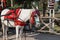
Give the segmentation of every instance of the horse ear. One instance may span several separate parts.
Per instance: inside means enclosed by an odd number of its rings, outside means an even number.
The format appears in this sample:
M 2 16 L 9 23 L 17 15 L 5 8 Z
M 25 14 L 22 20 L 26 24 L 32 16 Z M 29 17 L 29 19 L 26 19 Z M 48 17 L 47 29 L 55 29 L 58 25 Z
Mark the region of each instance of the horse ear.
M 34 7 L 35 3 L 33 3 L 35 2 L 31 3 L 32 8 L 35 9 L 36 9 L 35 5 Z
M 38 9 L 38 6 L 34 6 L 36 5 L 34 1 L 33 3 L 31 3 L 32 8 L 34 9 Z

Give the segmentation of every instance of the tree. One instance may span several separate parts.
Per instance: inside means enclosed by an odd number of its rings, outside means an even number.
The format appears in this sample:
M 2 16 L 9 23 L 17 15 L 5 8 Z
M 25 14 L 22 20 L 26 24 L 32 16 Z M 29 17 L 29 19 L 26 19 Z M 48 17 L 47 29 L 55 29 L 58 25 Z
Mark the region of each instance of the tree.
M 58 2 L 58 9 L 60 9 L 60 0 Z
M 45 16 L 46 12 L 45 14 L 47 7 L 47 0 L 43 0 L 43 16 Z
M 10 0 L 6 0 L 7 2 L 7 6 L 10 7 L 11 5 L 11 1 Z
M 58 1 L 58 5 L 60 5 L 60 0 Z

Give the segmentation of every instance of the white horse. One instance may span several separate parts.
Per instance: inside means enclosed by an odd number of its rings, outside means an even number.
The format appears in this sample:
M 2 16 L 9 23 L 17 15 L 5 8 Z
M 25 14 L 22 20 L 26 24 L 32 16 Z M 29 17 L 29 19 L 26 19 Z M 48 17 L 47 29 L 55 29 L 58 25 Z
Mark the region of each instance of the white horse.
M 16 19 L 12 20 L 8 20 L 10 19 L 8 17 L 10 16 L 12 17 L 11 13 L 10 15 L 8 15 L 6 15 L 10 13 L 8 12 L 11 10 L 7 9 L 4 9 L 1 13 L 1 20 L 3 31 L 3 40 L 5 40 L 5 36 L 6 38 L 6 40 L 7 40 L 7 30 L 8 28 L 6 27 L 16 27 L 16 40 L 18 40 L 19 34 L 18 32 L 20 27 L 20 40 L 21 40 L 21 35 L 23 31 L 24 25 L 21 25 L 21 22 L 23 24 L 32 17 L 30 16 L 34 14 L 32 13 L 36 10 L 34 9 L 19 9 L 18 14 L 20 15 L 17 17 L 17 21 Z M 7 18 L 6 16 L 7 16 L 8 16 Z M 15 14 L 15 13 L 14 12 L 14 14 Z M 13 18 L 14 18 L 14 17 L 13 16 Z M 5 18 L 6 18 L 6 19 L 5 20 Z M 17 23 L 16 24 L 16 22 L 17 22 Z

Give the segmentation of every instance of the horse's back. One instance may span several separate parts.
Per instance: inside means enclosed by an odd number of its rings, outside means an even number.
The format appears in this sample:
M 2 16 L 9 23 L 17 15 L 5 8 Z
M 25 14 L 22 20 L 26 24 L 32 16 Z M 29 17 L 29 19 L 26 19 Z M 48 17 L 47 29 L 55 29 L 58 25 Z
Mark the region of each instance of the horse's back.
M 1 15 L 5 15 L 8 11 L 11 11 L 8 9 L 4 9 L 3 11 L 2 9 Z

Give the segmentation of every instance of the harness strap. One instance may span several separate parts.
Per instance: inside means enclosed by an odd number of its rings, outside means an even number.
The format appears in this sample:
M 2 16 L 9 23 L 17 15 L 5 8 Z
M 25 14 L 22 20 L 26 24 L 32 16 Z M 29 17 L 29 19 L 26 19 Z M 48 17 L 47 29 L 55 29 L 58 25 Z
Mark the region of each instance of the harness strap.
M 11 11 L 8 11 L 4 17 L 4 19 L 12 19 L 13 17 L 12 18 L 12 13 L 14 13 L 14 10 L 9 10 Z
M 7 18 L 11 20 L 16 19 L 18 18 L 21 12 L 21 9 L 16 9 L 16 13 L 15 10 L 11 10 L 6 13 L 6 16 L 4 16 L 4 19 L 8 19 Z
M 23 23 L 24 21 L 20 18 L 19 17 L 22 10 L 23 9 L 20 9 L 18 10 L 17 8 L 15 14 L 16 12 L 16 18 L 17 20 L 20 19 Z
M 16 9 L 16 13 L 15 11 L 16 15 L 16 18 L 18 18 L 21 12 L 21 9 Z

